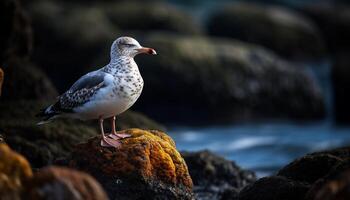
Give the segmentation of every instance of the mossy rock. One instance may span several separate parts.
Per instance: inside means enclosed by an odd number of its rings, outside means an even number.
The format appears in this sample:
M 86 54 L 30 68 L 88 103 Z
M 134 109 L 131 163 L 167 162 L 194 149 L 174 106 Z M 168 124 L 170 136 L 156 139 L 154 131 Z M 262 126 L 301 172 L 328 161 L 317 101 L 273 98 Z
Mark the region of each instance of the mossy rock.
M 88 67 L 95 66 L 94 60 L 101 55 L 109 55 L 110 46 L 115 38 L 121 33 L 116 26 L 112 24 L 103 11 L 95 7 L 83 6 L 76 4 L 52 1 L 40 1 L 32 4 L 29 8 L 33 23 L 33 28 L 35 39 L 35 48 L 33 54 L 33 59 L 38 65 L 44 69 L 60 92 L 67 90 L 75 80 L 87 72 Z M 107 63 L 107 59 L 102 64 Z
M 157 57 L 140 56 L 135 58 L 145 82 L 145 86 L 141 97 L 138 101 L 135 108 L 160 121 L 191 123 L 221 122 L 221 123 L 251 119 L 267 118 L 318 119 L 324 117 L 324 100 L 319 86 L 311 74 L 303 69 L 283 60 L 271 52 L 261 47 L 233 40 L 213 39 L 198 36 L 180 36 L 169 34 L 154 33 L 146 37 L 142 43 L 146 46 L 150 46 L 156 49 L 158 53 Z M 162 94 L 161 97 L 154 94 Z
M 177 33 L 188 34 L 199 34 L 201 31 L 198 24 L 194 20 L 191 15 L 175 7 L 168 4 L 162 3 L 127 3 L 119 3 L 110 5 L 110 4 L 104 5 L 107 12 L 107 15 L 113 23 L 123 30 L 130 30 L 151 31 L 165 31 Z
M 26 101 L 5 101 L 0 102 L 0 133 L 3 135 L 3 139 L 13 148 L 28 158 L 28 159 L 34 168 L 39 168 L 53 163 L 58 158 L 67 156 L 75 145 L 99 134 L 98 125 L 96 121 L 89 121 L 85 122 L 69 119 L 59 119 L 49 124 L 41 126 L 36 125 L 39 119 L 34 117 L 38 111 L 49 104 L 47 101 Z M 164 127 L 149 119 L 143 115 L 138 113 L 128 111 L 119 117 L 117 119 L 117 128 L 143 127 L 144 128 L 158 128 L 163 129 Z M 108 127 L 106 123 L 106 131 Z
M 10 101 L 11 100 L 48 100 L 56 98 L 58 95 L 56 89 L 45 73 L 30 62 L 18 59 L 16 59 L 8 62 L 8 63 L 3 69 L 6 76 L 4 80 L 2 91 L 2 95 L 1 99 Z
M 28 161 L 21 155 L 17 153 L 12 150 L 4 143 L 0 143 L 0 193 L 1 199 L 7 200 L 17 200 L 21 199 L 20 196 L 21 192 L 25 189 L 23 187 L 25 182 L 30 179 L 33 175 L 32 170 L 30 166 Z
M 111 199 L 192 199 L 192 181 L 185 162 L 178 151 L 176 149 L 174 141 L 165 133 L 158 131 L 149 131 L 138 129 L 129 129 L 118 132 L 132 135 L 131 137 L 121 140 L 121 144 L 120 149 L 101 147 L 100 143 L 101 137 L 99 136 L 91 139 L 87 142 L 78 145 L 67 160 L 69 166 L 92 174 L 105 188 Z
M 208 21 L 208 32 L 212 35 L 225 37 L 229 37 L 249 42 L 260 44 L 273 50 L 280 55 L 289 58 L 301 60 L 317 59 L 325 57 L 326 51 L 324 43 L 318 28 L 309 20 L 298 13 L 281 7 L 256 4 L 240 3 L 229 5 L 227 5 L 212 14 Z

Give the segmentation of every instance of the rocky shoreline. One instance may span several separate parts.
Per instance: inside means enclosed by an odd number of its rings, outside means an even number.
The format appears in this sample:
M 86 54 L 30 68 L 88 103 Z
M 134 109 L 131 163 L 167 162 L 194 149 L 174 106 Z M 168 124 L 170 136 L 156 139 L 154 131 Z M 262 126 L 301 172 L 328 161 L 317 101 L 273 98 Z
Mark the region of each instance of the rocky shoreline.
M 346 147 L 320 152 L 311 153 L 299 158 L 282 168 L 274 175 L 256 180 L 255 173 L 240 168 L 233 162 L 227 160 L 208 151 L 179 153 L 173 140 L 163 132 L 152 130 L 128 129 L 120 132 L 131 134 L 131 138 L 123 139 L 121 149 L 106 148 L 99 145 L 99 136 L 91 138 L 86 141 L 76 145 L 72 151 L 65 158 L 55 159 L 55 164 L 33 169 L 31 165 L 26 158 L 10 149 L 5 143 L 0 143 L 0 194 L 3 199 L 54 199 L 62 197 L 74 200 L 84 196 L 88 199 L 126 199 L 130 200 L 145 199 L 182 199 L 215 200 L 294 200 L 298 199 L 313 200 L 333 200 L 346 199 L 350 197 L 350 193 L 347 189 L 350 185 L 349 166 L 350 147 Z M 32 156 L 36 156 L 34 151 Z

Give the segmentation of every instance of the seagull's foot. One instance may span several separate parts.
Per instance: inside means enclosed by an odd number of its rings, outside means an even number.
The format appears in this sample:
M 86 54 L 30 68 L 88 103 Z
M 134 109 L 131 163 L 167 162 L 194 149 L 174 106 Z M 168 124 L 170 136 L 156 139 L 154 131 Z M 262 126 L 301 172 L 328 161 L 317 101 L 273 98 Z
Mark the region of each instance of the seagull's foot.
M 112 131 L 112 133 L 108 135 L 110 137 L 116 139 L 122 139 L 131 137 L 131 135 L 130 134 L 120 133 L 113 133 Z
M 107 136 L 108 137 L 103 137 L 101 140 L 101 146 L 105 147 L 109 147 L 120 148 L 121 146 L 121 141 L 120 143 L 119 139 L 117 139 Z

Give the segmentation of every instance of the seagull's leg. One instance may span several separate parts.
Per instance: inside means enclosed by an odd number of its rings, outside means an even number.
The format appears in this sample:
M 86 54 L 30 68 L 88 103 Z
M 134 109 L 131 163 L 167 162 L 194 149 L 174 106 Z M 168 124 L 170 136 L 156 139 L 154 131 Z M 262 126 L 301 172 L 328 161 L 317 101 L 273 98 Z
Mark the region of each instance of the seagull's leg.
M 129 134 L 117 133 L 115 124 L 116 118 L 116 116 L 113 116 L 111 119 L 111 128 L 112 130 L 110 135 L 109 136 L 117 140 L 120 139 L 131 137 L 131 135 Z
M 103 121 L 104 121 L 102 117 L 100 117 L 99 120 L 100 129 L 102 137 L 101 142 L 101 146 L 106 147 L 113 147 L 117 148 L 121 146 L 120 142 L 109 137 L 106 137 L 104 133 Z

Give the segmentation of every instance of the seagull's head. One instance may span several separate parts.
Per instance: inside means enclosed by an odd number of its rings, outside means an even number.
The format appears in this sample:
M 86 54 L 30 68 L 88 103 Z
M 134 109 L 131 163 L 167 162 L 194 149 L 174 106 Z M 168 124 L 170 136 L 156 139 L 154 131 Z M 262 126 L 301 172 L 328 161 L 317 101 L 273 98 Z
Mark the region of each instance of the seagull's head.
M 134 57 L 139 54 L 143 53 L 148 54 L 155 55 L 157 54 L 155 50 L 151 48 L 141 46 L 138 41 L 133 38 L 129 37 L 118 37 L 113 43 L 111 49 L 111 54 L 112 58 L 115 57 L 123 56 Z

